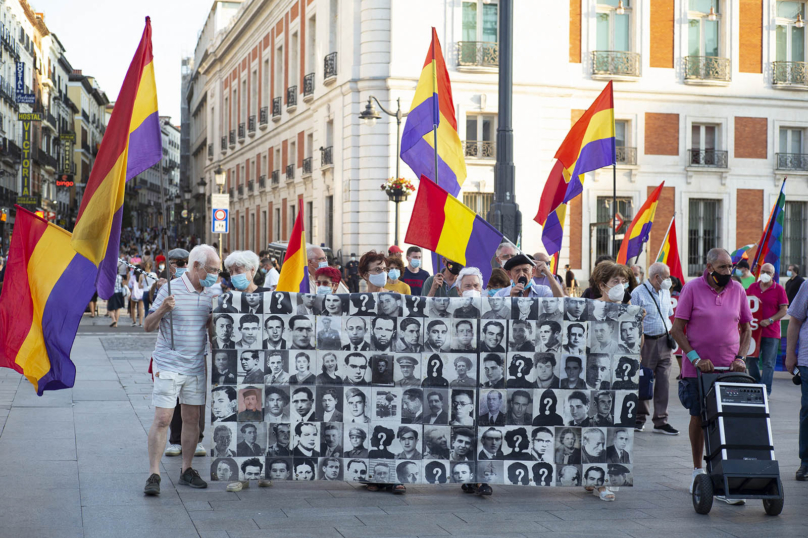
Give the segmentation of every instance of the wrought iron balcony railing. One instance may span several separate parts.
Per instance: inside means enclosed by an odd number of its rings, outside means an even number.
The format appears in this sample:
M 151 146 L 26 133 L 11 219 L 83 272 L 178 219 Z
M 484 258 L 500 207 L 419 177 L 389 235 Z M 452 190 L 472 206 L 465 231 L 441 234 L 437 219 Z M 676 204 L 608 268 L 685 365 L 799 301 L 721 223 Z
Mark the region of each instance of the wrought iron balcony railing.
M 255 184 L 254 180 L 251 179 L 247 181 L 246 190 L 248 194 L 251 192 L 255 193 Z
M 226 136 L 222 136 L 221 139 L 221 149 L 222 151 L 226 151 L 227 149 L 227 138 Z
M 637 165 L 637 153 L 636 148 L 630 147 L 616 146 L 616 161 L 618 164 L 631 165 Z
M 231 147 L 234 147 L 236 142 L 236 137 L 235 130 L 230 130 L 229 133 L 229 143 Z
M 592 51 L 592 75 L 601 76 L 634 77 L 639 77 L 641 73 L 641 69 L 640 54 L 632 52 L 616 51 Z
M 277 187 L 279 184 L 280 175 L 280 171 L 278 170 L 273 170 L 271 176 L 271 183 L 272 187 Z
M 259 189 L 264 189 L 266 186 L 266 178 L 264 175 L 260 175 L 258 183 Z
M 282 97 L 274 97 L 273 102 L 272 115 L 273 119 L 278 119 L 281 117 Z
M 250 134 L 254 134 L 256 130 L 256 119 L 255 115 L 251 115 L 248 119 L 248 131 Z
M 726 58 L 705 56 L 686 56 L 684 59 L 684 71 L 685 81 L 698 81 L 727 82 L 731 82 L 731 64 L 730 59 Z
M 465 157 L 473 159 L 496 159 L 496 142 L 485 141 L 465 140 L 463 143 Z
M 477 67 L 498 68 L 498 42 L 461 41 L 457 43 L 457 58 L 458 66 L 463 67 Z
M 728 152 L 714 149 L 689 149 L 689 166 L 700 167 L 704 167 L 727 168 L 728 164 Z
M 312 175 L 312 157 L 307 157 L 303 159 L 302 166 L 302 176 L 308 176 Z
M 287 88 L 287 109 L 292 108 L 297 106 L 297 86 L 295 85 Z
M 245 136 L 245 123 L 241 121 L 238 125 L 238 139 L 240 140 L 244 140 Z
M 776 153 L 776 164 L 778 170 L 795 170 L 804 171 L 808 170 L 808 154 L 780 153 Z
M 796 62 L 776 61 L 772 63 L 773 75 L 773 86 L 804 86 L 808 87 L 808 63 L 804 62 Z
M 265 106 L 260 109 L 259 116 L 259 122 L 261 126 L 267 125 L 268 121 L 268 107 Z
M 324 80 L 327 81 L 337 76 L 337 52 L 333 52 L 325 56 L 324 61 Z
M 242 185 L 238 185 L 238 187 L 237 188 L 239 197 L 243 197 L 244 193 L 244 189 Z
M 303 94 L 304 98 L 308 97 L 313 96 L 314 91 L 315 73 L 310 73 L 305 75 L 303 85 Z
M 286 166 L 285 178 L 286 176 L 286 181 L 290 181 L 294 180 L 295 176 L 295 166 L 294 164 L 290 164 Z
M 321 155 L 321 167 L 333 166 L 333 147 L 331 146 L 323 148 Z
M 208 144 L 208 157 L 212 159 L 214 155 L 214 148 L 213 143 L 209 143 L 211 144 Z

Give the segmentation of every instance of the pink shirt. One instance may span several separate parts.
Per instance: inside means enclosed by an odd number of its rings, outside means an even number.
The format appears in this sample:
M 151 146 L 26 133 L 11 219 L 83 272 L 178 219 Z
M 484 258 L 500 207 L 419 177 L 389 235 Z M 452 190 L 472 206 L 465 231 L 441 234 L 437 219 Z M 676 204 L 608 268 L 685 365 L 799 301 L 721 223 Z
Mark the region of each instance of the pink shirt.
M 675 318 L 688 321 L 686 336 L 690 344 L 698 353 L 701 359 L 710 360 L 716 367 L 729 367 L 739 350 L 740 342 L 739 324 L 752 322 L 752 317 L 745 290 L 741 284 L 733 280 L 718 294 L 706 280 L 710 275 L 705 271 L 704 275 L 687 283 L 683 288 L 678 300 Z M 696 377 L 696 369 L 685 356 L 683 362 L 683 377 Z
M 773 282 L 771 286 L 763 292 L 759 281 L 752 284 L 747 290 L 747 295 L 758 297 L 760 301 L 759 313 L 756 319 L 763 320 L 771 318 L 779 312 L 781 305 L 788 305 L 788 299 L 784 287 L 777 283 Z M 779 339 L 781 337 L 780 320 L 776 320 L 773 324 L 762 328 L 761 338 L 775 338 Z

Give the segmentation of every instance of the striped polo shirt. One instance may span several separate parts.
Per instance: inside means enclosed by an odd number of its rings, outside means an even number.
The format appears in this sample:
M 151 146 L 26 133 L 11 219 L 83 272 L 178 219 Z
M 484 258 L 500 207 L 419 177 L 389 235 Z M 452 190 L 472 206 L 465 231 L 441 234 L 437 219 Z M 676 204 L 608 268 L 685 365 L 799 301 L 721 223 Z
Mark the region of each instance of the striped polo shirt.
M 208 341 L 207 323 L 212 313 L 212 300 L 216 295 L 207 287 L 201 292 L 196 291 L 185 273 L 182 277 L 171 280 L 171 290 L 175 300 L 173 315 L 174 350 L 171 349 L 171 336 L 168 313 L 160 321 L 158 336 L 153 355 L 155 371 L 173 372 L 185 375 L 205 375 L 205 365 Z M 168 286 L 164 285 L 160 289 L 151 308 L 156 311 L 168 295 Z

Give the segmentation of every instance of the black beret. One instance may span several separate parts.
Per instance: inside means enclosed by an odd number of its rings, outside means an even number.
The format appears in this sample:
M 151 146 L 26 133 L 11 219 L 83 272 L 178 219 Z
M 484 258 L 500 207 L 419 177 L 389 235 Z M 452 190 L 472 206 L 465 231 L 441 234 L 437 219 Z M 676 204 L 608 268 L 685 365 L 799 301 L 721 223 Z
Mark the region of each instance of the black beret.
M 508 260 L 504 266 L 505 271 L 509 271 L 517 266 L 524 265 L 534 265 L 531 261 L 525 254 L 519 254 Z

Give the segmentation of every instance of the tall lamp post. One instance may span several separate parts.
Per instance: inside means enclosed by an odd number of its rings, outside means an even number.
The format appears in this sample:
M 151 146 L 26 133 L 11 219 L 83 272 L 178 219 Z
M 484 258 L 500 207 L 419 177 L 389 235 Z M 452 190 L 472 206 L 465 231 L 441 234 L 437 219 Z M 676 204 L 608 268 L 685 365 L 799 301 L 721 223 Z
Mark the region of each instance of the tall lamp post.
M 204 199 L 206 192 L 207 183 L 202 176 L 197 184 L 197 192 L 196 199 L 197 197 L 196 208 L 194 213 L 200 213 L 204 216 Z M 195 222 L 194 227 L 194 234 L 198 238 L 202 236 L 202 232 L 199 228 L 199 224 Z
M 217 186 L 218 186 L 219 194 L 223 194 L 226 180 L 226 173 L 224 169 L 219 165 L 214 172 L 214 179 Z M 222 248 L 223 239 L 222 234 L 220 234 L 219 241 L 219 256 L 223 263 L 222 256 L 223 250 L 222 252 L 223 246 Z
M 396 144 L 396 171 L 395 176 L 397 180 L 400 176 L 400 134 L 402 118 L 407 116 L 409 112 L 402 112 L 400 104 L 400 98 L 397 99 L 397 108 L 396 112 L 389 112 L 378 100 L 372 95 L 368 97 L 368 102 L 365 109 L 359 115 L 360 120 L 366 125 L 372 127 L 382 117 L 373 104 L 373 100 L 377 103 L 380 109 L 387 115 L 396 118 L 397 125 Z M 390 200 L 394 202 L 395 206 L 395 239 L 394 243 L 398 246 L 399 240 L 399 203 L 407 199 L 407 194 L 404 190 L 387 194 Z

